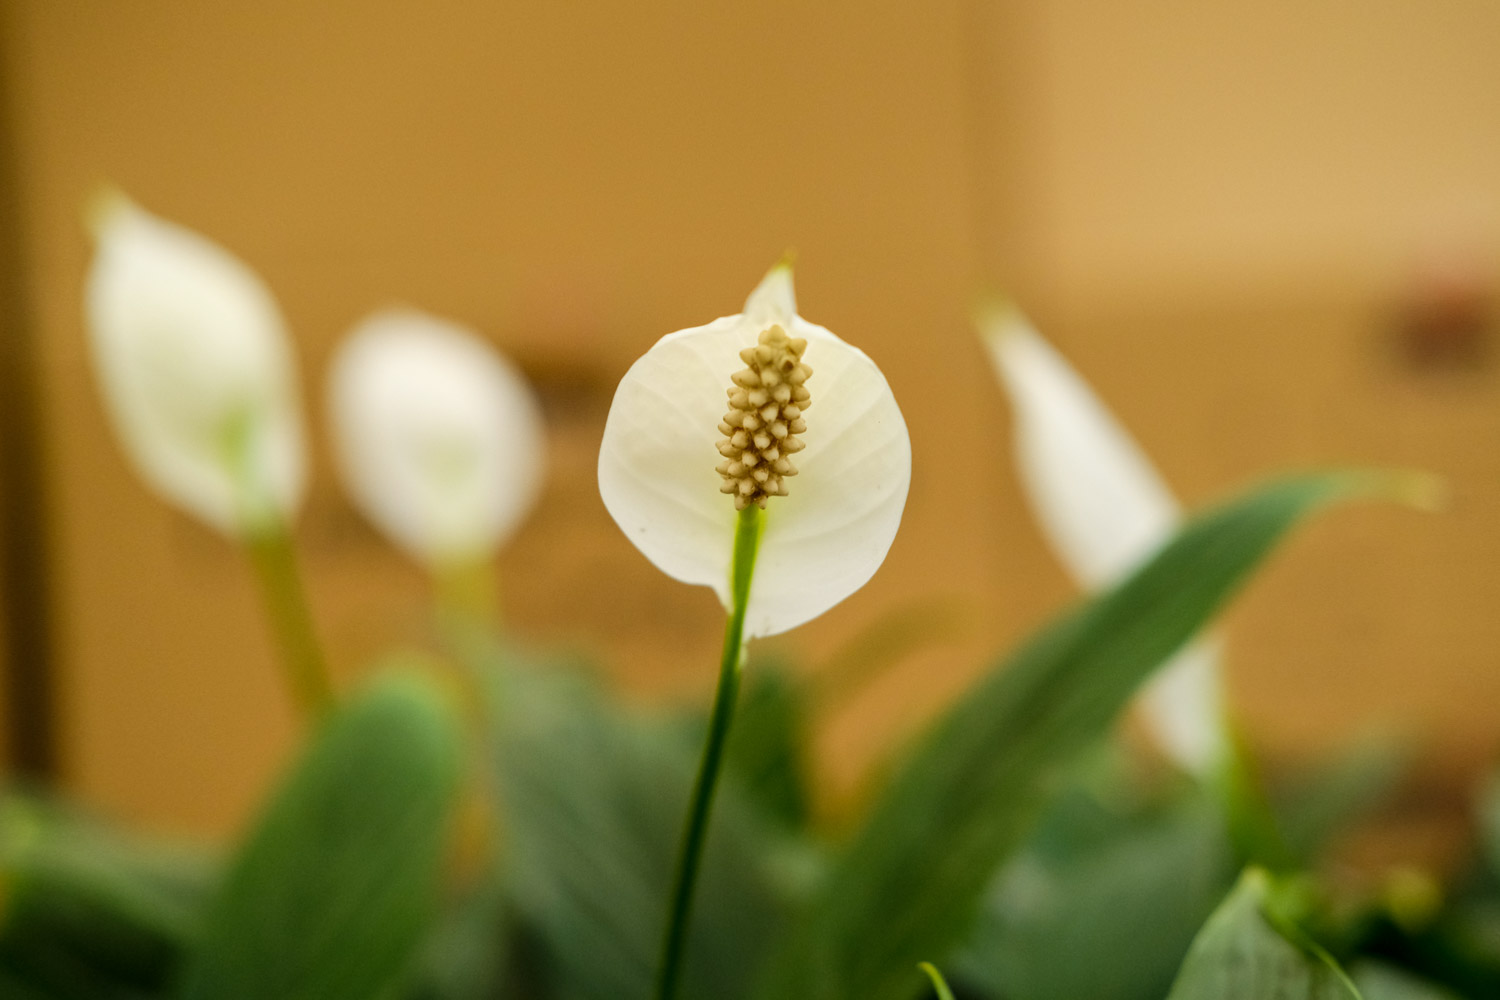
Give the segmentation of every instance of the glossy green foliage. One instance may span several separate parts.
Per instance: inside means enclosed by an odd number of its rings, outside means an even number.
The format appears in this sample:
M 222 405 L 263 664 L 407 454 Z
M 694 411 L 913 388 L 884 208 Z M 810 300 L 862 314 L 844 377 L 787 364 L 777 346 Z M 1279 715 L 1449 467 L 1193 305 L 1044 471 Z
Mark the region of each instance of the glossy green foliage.
M 1068 765 L 1106 732 L 1140 683 L 1205 624 L 1294 524 L 1328 502 L 1382 487 L 1365 477 L 1329 473 L 1278 480 L 1195 518 L 1145 566 L 1113 589 L 1069 612 L 999 664 L 932 728 L 897 774 L 785 942 L 761 987 L 761 998 L 904 1000 L 911 994 L 910 969 L 921 960 L 944 960 L 972 929 L 986 888 L 998 867 L 1022 842 Z
M 1195 940 L 1167 1000 L 1360 1000 L 1358 991 L 1332 960 L 1291 942 L 1265 916 L 1270 881 L 1260 870 L 1250 870 L 1216 911 Z
M 584 674 L 526 660 L 518 650 L 506 648 L 478 657 L 491 696 L 491 731 L 504 881 L 524 937 L 535 947 L 524 995 L 572 1000 L 632 1000 L 651 994 L 683 815 L 700 745 L 695 729 L 637 712 L 608 697 Z M 785 913 L 785 896 L 795 880 L 797 854 L 779 824 L 756 808 L 756 801 L 732 769 L 719 789 L 688 946 L 683 996 L 741 997 Z M 795 808 L 795 801 L 777 793 L 783 808 Z
M 186 975 L 182 995 L 189 1000 L 360 1000 L 388 995 L 407 975 L 433 919 L 462 768 L 458 725 L 443 695 L 420 677 L 395 673 L 382 678 L 331 716 L 277 792 L 232 864 L 211 909 L 204 933 Z

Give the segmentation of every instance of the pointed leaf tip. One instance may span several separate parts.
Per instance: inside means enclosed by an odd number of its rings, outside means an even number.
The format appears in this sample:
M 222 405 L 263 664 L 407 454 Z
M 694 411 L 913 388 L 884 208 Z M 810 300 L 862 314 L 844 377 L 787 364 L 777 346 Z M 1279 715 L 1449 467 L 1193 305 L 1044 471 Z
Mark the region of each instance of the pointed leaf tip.
M 917 965 L 930 979 L 939 1000 L 954 1000 L 954 996 L 940 971 L 931 962 L 922 962 Z
M 1421 470 L 1403 469 L 1356 469 L 1337 470 L 1331 475 L 1323 476 L 1328 488 L 1327 498 L 1332 501 L 1358 499 L 1384 500 L 1429 513 L 1447 511 L 1451 501 L 1451 492 L 1447 483 L 1442 477 Z
M 1419 470 L 1395 470 L 1385 475 L 1387 489 L 1391 499 L 1421 511 L 1436 513 L 1448 511 L 1452 502 L 1452 492 L 1448 482 L 1438 475 Z
M 1246 872 L 1197 935 L 1182 964 L 1167 1000 L 1252 1000 L 1268 996 L 1304 998 L 1308 1000 L 1359 1000 L 1361 993 L 1330 954 L 1289 921 L 1274 917 L 1268 910 L 1274 902 L 1276 888 L 1267 872 L 1253 867 Z

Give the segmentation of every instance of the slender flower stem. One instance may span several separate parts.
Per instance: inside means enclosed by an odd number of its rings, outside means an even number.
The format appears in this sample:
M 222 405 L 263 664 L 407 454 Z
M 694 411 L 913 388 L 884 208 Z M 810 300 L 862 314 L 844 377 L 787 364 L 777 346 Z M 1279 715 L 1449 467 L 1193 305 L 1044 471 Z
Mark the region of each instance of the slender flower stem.
M 1244 742 L 1231 726 L 1226 725 L 1230 737 L 1220 762 L 1216 785 L 1225 815 L 1231 841 L 1244 863 L 1262 866 L 1274 871 L 1288 871 L 1295 867 L 1296 862 L 1279 830 L 1277 820 L 1254 760 Z
M 326 665 L 317 637 L 290 534 L 284 525 L 278 523 L 250 533 L 246 543 L 291 693 L 309 719 L 319 718 L 333 706 L 333 696 Z
M 743 633 L 751 581 L 762 529 L 761 509 L 752 503 L 740 513 L 736 527 L 732 573 L 732 609 L 726 625 L 719 677 L 709 728 L 684 827 L 658 977 L 657 1000 L 673 1000 L 677 990 L 696 883 L 721 764 L 731 726 L 741 673 L 744 646 Z
M 447 622 L 491 628 L 499 624 L 498 601 L 498 583 L 493 566 L 488 559 L 472 559 L 451 562 L 437 566 L 433 572 L 439 618 Z

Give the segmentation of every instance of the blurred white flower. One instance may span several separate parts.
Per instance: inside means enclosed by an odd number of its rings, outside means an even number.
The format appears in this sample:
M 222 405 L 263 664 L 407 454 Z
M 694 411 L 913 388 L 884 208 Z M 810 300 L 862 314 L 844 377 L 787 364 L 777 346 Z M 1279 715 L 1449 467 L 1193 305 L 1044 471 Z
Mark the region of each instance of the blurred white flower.
M 880 566 L 897 532 L 910 482 L 910 444 L 904 420 L 883 374 L 863 352 L 797 315 L 790 266 L 774 267 L 749 297 L 742 313 L 665 336 L 635 363 L 620 382 L 607 420 L 599 458 L 600 491 L 606 507 L 630 540 L 661 570 L 680 581 L 712 587 L 728 610 L 732 602 L 730 576 L 738 506 L 753 502 L 764 506 L 764 523 L 746 614 L 746 638 L 776 634 L 816 617 L 860 588 Z
M 85 305 L 95 367 L 108 412 L 125 449 L 144 479 L 164 498 L 229 535 L 243 539 L 289 521 L 301 501 L 305 480 L 305 458 L 295 361 L 283 321 L 269 290 L 243 263 L 202 236 L 151 215 L 117 192 L 100 195 L 90 216 L 97 251 L 87 280 Z
M 1153 555 L 1176 532 L 1182 517 L 1177 503 L 1141 449 L 1074 370 L 1012 304 L 997 304 L 981 314 L 980 325 L 996 370 L 1013 403 L 1015 452 L 1022 483 L 1036 519 L 1064 566 L 1082 587 L 1090 591 L 1113 585 Z M 1183 768 L 1202 775 L 1218 762 L 1227 747 L 1220 678 L 1220 644 L 1214 636 L 1205 636 L 1194 642 L 1163 667 L 1141 697 L 1146 716 L 1162 748 Z
M 404 551 L 430 568 L 443 569 L 488 559 L 509 536 L 536 502 L 544 477 L 544 434 L 539 405 L 520 371 L 478 335 L 456 324 L 412 310 L 388 310 L 367 318 L 347 337 L 332 363 L 329 387 L 329 410 L 338 464 L 345 486 L 363 513 Z

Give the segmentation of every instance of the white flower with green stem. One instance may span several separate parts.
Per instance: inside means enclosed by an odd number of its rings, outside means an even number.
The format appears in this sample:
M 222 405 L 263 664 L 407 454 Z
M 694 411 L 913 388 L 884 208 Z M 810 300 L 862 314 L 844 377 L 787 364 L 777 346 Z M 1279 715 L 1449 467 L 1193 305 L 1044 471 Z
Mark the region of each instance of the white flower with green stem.
M 797 315 L 790 265 L 783 262 L 769 272 L 738 314 L 663 337 L 628 370 L 614 396 L 601 445 L 598 480 L 604 504 L 626 535 L 659 568 L 679 581 L 713 587 L 728 613 L 718 682 L 704 754 L 690 803 L 663 948 L 657 997 L 669 1000 L 675 992 L 700 856 L 748 639 L 786 631 L 830 609 L 867 582 L 883 561 L 898 528 L 910 481 L 910 444 L 904 420 L 882 372 L 863 352 Z
M 364 319 L 340 346 L 329 370 L 328 409 L 337 464 L 347 491 L 370 522 L 435 577 L 446 605 L 483 618 L 490 612 L 494 597 L 489 564 L 535 503 L 544 480 L 545 444 L 540 406 L 520 371 L 478 334 L 458 324 L 410 309 L 387 309 Z
M 309 712 L 320 712 L 331 703 L 331 691 L 292 550 L 289 530 L 305 491 L 305 445 L 294 353 L 279 309 L 265 284 L 237 258 L 198 234 L 150 214 L 112 189 L 95 198 L 88 219 L 97 246 L 85 289 L 85 309 L 95 370 L 108 414 L 125 451 L 144 480 L 162 498 L 246 547 L 256 570 L 296 698 Z

